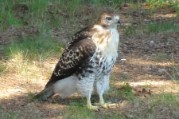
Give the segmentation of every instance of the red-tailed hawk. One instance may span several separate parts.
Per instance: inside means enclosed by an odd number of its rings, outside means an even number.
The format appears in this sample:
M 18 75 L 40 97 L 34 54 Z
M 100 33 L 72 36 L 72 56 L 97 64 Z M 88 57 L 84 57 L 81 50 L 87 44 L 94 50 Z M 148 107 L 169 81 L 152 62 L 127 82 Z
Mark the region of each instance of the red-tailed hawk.
M 103 96 L 104 92 L 109 89 L 109 79 L 112 68 L 115 62 L 118 55 L 119 34 L 117 28 L 118 24 L 120 24 L 120 20 L 118 15 L 106 13 L 102 13 L 99 18 L 95 24 L 80 31 L 76 33 L 64 51 L 52 74 L 52 75 L 45 87 L 37 96 L 40 99 L 45 100 L 53 95 L 57 93 L 62 97 L 66 97 L 69 96 L 75 92 L 79 92 L 83 96 L 87 97 L 87 108 L 96 110 L 100 107 L 91 105 L 91 96 L 94 91 L 99 95 L 99 102 L 100 106 L 105 107 L 107 106 L 104 101 Z

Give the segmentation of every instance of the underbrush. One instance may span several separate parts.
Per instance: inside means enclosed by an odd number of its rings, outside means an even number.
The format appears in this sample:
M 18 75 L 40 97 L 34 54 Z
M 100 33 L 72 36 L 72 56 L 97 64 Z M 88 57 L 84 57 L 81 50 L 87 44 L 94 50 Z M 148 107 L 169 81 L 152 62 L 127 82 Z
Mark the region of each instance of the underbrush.
M 128 11 L 131 11 L 126 18 L 130 15 L 135 18 L 134 21 L 143 13 L 139 12 L 139 16 L 132 16 L 134 11 L 140 10 L 138 7 L 145 2 L 148 4 L 150 9 L 159 9 L 167 6 L 173 9 L 177 12 L 179 11 L 179 3 L 167 2 L 169 0 L 109 0 L 71 0 L 67 2 L 66 0 L 15 0 L 0 0 L 0 31 L 4 32 L 12 27 L 35 26 L 39 32 L 35 34 L 18 36 L 7 44 L 3 45 L 3 55 L 0 61 L 0 78 L 5 82 L 15 81 L 14 85 L 8 84 L 11 89 L 20 87 L 26 83 L 23 90 L 29 91 L 28 96 L 31 99 L 34 95 L 34 90 L 41 91 L 38 89 L 32 89 L 31 84 L 43 85 L 39 81 L 47 82 L 45 79 L 50 76 L 63 50 L 64 45 L 60 40 L 66 35 L 70 37 L 69 33 L 73 34 L 77 31 L 95 20 L 100 12 L 109 8 L 115 11 L 122 12 L 126 12 L 127 7 L 133 7 Z M 34 102 L 30 102 L 36 106 L 32 107 L 28 107 L 32 110 L 40 108 L 45 118 L 50 118 L 51 114 L 57 116 L 64 110 L 63 117 L 67 119 L 77 119 L 81 118 L 88 119 L 94 118 L 95 119 L 153 119 L 164 119 L 157 116 L 165 116 L 165 112 L 162 111 L 168 111 L 169 116 L 173 116 L 175 111 L 179 106 L 179 99 L 178 94 L 172 93 L 159 92 L 162 94 L 156 94 L 158 89 L 162 90 L 159 83 L 155 88 L 150 85 L 145 85 L 139 93 L 142 95 L 135 95 L 133 86 L 130 86 L 130 81 L 134 79 L 145 80 L 146 76 L 151 77 L 151 75 L 143 73 L 137 75 L 138 77 L 133 76 L 132 71 L 137 74 L 137 70 L 142 70 L 137 68 L 137 64 L 134 69 L 131 64 L 131 67 L 122 69 L 125 73 L 124 75 L 120 75 L 119 80 L 115 81 L 113 78 L 111 81 L 111 88 L 104 98 L 106 102 L 114 103 L 118 106 L 108 109 L 102 109 L 97 113 L 86 108 L 86 99 L 74 100 L 72 99 L 69 104 L 64 105 L 60 103 L 56 105 L 63 105 L 65 108 L 58 110 L 54 104 L 47 102 L 49 104 L 49 108 L 45 107 L 44 103 Z M 151 34 L 169 32 L 179 32 L 179 25 L 174 21 L 160 22 L 154 21 L 150 21 L 143 24 L 138 23 L 130 26 L 124 26 L 124 34 L 127 36 L 134 36 L 140 34 Z M 178 92 L 178 86 L 179 68 L 176 66 L 172 67 L 170 72 L 166 72 L 169 77 L 176 85 L 170 85 L 166 83 L 166 86 L 170 86 Z M 20 111 L 16 114 L 10 112 L 12 111 L 2 111 L 0 104 L 0 118 L 11 119 L 20 117 L 27 112 Z M 158 62 L 165 62 L 165 59 L 169 58 L 167 54 L 152 52 L 155 54 L 153 59 Z M 147 97 L 143 96 L 142 93 L 146 93 L 145 87 L 152 89 L 151 94 Z M 22 105 L 18 105 L 21 100 L 15 101 L 19 107 L 26 109 L 27 102 L 25 101 Z M 58 34 L 58 40 L 51 35 L 54 33 Z M 132 50 L 133 43 L 138 43 L 137 42 L 127 43 Z M 97 102 L 99 99 L 92 98 L 92 102 Z M 149 54 L 140 53 L 140 56 L 143 57 Z M 115 85 L 116 82 L 124 82 L 120 85 Z M 124 54 L 127 56 L 131 55 L 130 52 Z M 123 68 L 128 62 L 127 58 L 126 64 L 122 64 Z M 16 99 L 16 97 L 7 97 L 9 98 Z M 124 5 L 124 10 L 120 8 Z M 115 70 L 121 70 L 119 67 Z M 160 78 L 154 77 L 154 80 Z M 139 46 L 142 50 L 143 46 Z M 165 77 L 161 77 L 162 81 Z M 27 87 L 31 87 L 28 90 Z M 57 114 L 54 114 L 55 110 Z M 6 108 L 5 104 L 4 108 Z M 134 87 L 139 88 L 141 87 Z
M 174 22 L 162 22 L 158 23 L 151 23 L 147 25 L 147 32 L 150 33 L 165 32 L 165 31 L 170 32 L 179 32 L 179 24 L 177 24 Z
M 7 58 L 11 59 L 15 58 L 19 56 L 23 58 L 21 59 L 28 60 L 35 60 L 42 59 L 40 60 L 46 59 L 50 57 L 54 57 L 60 56 L 60 53 L 62 49 L 63 46 L 64 45 L 55 41 L 51 38 L 47 36 L 35 36 L 33 37 L 27 37 L 19 39 L 16 40 L 7 45 L 5 49 L 5 53 Z

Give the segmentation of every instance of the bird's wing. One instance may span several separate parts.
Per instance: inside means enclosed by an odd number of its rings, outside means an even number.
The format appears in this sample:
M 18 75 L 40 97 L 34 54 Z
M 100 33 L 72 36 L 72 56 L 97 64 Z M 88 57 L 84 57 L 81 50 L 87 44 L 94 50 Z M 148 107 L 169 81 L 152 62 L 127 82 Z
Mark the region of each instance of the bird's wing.
M 81 31 L 76 33 L 73 38 L 72 42 L 70 42 L 66 49 L 65 49 L 56 66 L 50 79 L 46 85 L 46 87 L 47 87 L 53 84 L 57 81 L 65 78 L 71 75 L 80 71 L 83 63 L 91 57 L 92 57 L 96 49 L 96 45 L 93 43 L 92 38 L 92 33 L 90 30 L 90 28 L 85 28 L 85 29 Z

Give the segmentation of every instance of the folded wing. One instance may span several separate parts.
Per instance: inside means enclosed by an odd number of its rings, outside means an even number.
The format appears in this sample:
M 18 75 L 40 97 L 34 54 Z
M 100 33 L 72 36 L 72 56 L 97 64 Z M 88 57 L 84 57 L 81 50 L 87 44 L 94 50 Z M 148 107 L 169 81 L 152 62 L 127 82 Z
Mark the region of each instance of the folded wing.
M 72 42 L 69 43 L 69 44 L 64 51 L 54 70 L 50 79 L 46 85 L 46 87 L 48 87 L 56 82 L 56 81 L 61 80 L 65 78 L 81 71 L 82 71 L 83 66 L 82 65 L 93 56 L 94 52 L 95 54 L 96 47 L 92 40 L 92 32 L 89 27 L 84 29 L 76 33 L 73 38 Z

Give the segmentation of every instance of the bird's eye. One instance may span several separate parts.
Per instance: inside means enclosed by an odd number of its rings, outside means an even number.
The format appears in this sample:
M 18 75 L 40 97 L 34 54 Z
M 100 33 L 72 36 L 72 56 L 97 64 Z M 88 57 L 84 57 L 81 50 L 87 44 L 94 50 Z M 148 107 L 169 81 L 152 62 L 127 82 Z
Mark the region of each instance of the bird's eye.
M 111 20 L 113 19 L 110 17 L 106 17 L 106 19 L 110 21 Z

